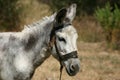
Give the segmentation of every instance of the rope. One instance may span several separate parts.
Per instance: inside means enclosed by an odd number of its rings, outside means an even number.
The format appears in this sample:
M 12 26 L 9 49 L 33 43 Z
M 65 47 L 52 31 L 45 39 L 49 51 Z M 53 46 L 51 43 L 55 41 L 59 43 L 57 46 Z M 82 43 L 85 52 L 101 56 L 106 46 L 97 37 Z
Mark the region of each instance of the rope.
M 62 74 L 63 66 L 61 64 L 60 69 L 60 76 L 59 80 L 63 79 L 62 78 Z

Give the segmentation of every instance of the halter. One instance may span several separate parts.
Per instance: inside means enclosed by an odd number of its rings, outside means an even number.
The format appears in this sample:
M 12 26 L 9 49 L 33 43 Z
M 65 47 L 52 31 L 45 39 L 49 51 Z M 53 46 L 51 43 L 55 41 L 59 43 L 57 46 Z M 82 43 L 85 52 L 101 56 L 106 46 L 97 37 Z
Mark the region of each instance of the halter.
M 57 55 L 58 55 L 58 57 L 60 64 L 60 76 L 59 80 L 61 80 L 63 67 L 62 62 L 67 60 L 71 58 L 78 58 L 77 53 L 77 51 L 74 51 L 69 53 L 65 55 L 61 55 L 58 49 L 56 41 L 55 32 L 56 31 L 60 29 L 64 28 L 64 25 L 59 25 L 61 26 L 56 27 L 55 26 L 51 32 L 50 37 L 50 41 L 51 43 L 53 36 L 55 38 L 54 43 Z M 65 24 L 68 25 L 72 25 L 70 24 Z

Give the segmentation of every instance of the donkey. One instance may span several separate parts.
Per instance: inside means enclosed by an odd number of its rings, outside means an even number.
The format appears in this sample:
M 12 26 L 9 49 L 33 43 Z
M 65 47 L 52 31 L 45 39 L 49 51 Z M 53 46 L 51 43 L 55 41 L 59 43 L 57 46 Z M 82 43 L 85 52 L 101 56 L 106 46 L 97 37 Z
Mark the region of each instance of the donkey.
M 61 66 L 64 66 L 67 72 L 70 76 L 72 76 L 76 75 L 80 68 L 80 63 L 79 59 L 77 55 L 77 49 L 76 42 L 78 35 L 75 28 L 73 27 L 72 22 L 75 16 L 76 12 L 76 4 L 73 4 L 69 6 L 69 7 L 61 9 L 61 10 L 52 15 L 48 17 L 46 17 L 41 20 L 30 25 L 25 26 L 25 28 L 20 32 L 4 32 L 0 33 L 0 80 L 31 80 L 36 68 L 42 64 L 51 54 L 60 62 Z

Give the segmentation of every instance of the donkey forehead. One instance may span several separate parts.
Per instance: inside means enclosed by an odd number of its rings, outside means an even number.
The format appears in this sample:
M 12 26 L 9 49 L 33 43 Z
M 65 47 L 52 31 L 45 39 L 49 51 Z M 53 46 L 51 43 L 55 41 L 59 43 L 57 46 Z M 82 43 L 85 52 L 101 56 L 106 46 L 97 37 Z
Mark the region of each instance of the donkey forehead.
M 76 29 L 71 25 L 66 27 L 65 27 L 61 30 L 57 32 L 57 35 L 61 37 L 70 36 L 78 35 L 77 34 Z

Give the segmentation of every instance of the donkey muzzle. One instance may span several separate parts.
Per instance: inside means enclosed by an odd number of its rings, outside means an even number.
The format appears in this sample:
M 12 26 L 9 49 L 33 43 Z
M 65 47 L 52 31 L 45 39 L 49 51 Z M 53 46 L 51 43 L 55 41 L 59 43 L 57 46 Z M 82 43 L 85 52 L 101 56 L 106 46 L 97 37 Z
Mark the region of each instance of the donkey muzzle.
M 80 61 L 77 55 L 77 51 L 73 51 L 73 52 L 67 54 L 63 56 L 62 55 L 62 60 L 66 69 L 67 73 L 71 76 L 73 76 L 77 74 L 78 71 L 79 73 L 80 65 Z

